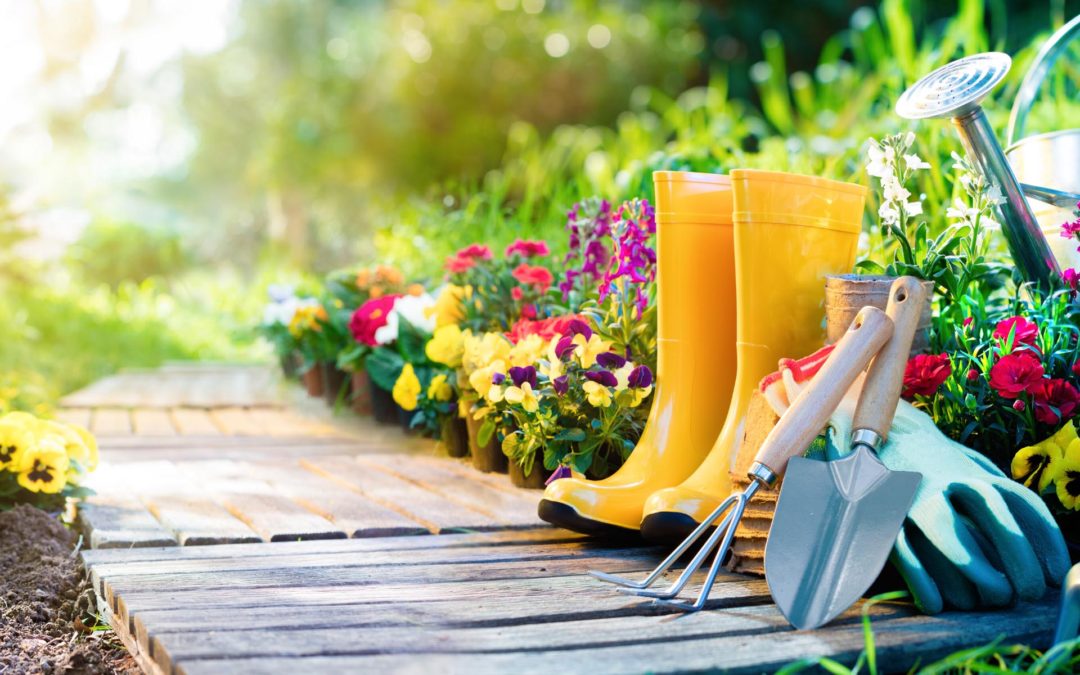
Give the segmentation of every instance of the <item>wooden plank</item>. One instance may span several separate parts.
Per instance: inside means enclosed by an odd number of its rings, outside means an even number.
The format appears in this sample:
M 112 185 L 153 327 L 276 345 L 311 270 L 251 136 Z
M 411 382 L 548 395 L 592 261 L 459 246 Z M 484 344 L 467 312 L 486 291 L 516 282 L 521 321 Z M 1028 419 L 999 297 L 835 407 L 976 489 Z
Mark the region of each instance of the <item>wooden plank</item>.
M 348 457 L 321 457 L 300 460 L 302 466 L 368 498 L 373 501 L 398 512 L 420 523 L 435 533 L 448 530 L 474 529 L 479 530 L 500 527 L 487 516 L 472 508 L 456 504 L 435 493 L 386 473 L 365 468 Z
M 56 419 L 62 422 L 78 425 L 83 427 L 89 429 L 91 425 L 92 411 L 90 408 L 61 408 L 56 413 Z
M 194 435 L 205 436 L 222 436 L 222 431 L 214 422 L 208 411 L 202 409 L 188 408 L 174 408 L 170 412 L 174 424 L 181 435 L 190 436 Z
M 160 524 L 139 501 L 129 498 L 114 498 L 92 497 L 78 505 L 77 520 L 91 548 L 119 548 L 175 546 L 177 542 L 175 537 Z
M 225 435 L 243 435 L 254 436 L 263 435 L 260 426 L 249 414 L 247 409 L 239 407 L 224 407 L 211 410 L 211 415 L 216 425 L 220 427 Z
M 711 639 L 737 635 L 793 632 L 792 628 L 773 604 L 685 615 L 676 619 L 670 616 L 634 616 L 561 622 L 554 624 L 534 624 L 461 628 L 425 625 L 425 617 L 418 612 L 415 626 L 390 627 L 377 623 L 377 616 L 353 626 L 343 626 L 326 619 L 324 625 L 296 627 L 284 630 L 205 631 L 192 626 L 191 632 L 156 633 L 149 650 L 158 664 L 165 669 L 188 660 L 215 659 L 227 654 L 231 659 L 381 654 L 482 653 L 544 651 L 559 649 L 576 649 L 625 644 L 631 638 L 635 644 L 661 644 L 673 641 Z M 877 621 L 910 615 L 912 610 L 906 607 L 879 605 L 871 608 L 870 615 Z M 854 607 L 832 623 L 835 628 L 861 621 L 861 611 Z
M 284 497 L 273 495 L 234 493 L 221 496 L 222 503 L 231 514 L 246 524 L 264 539 L 271 542 L 328 539 L 344 539 L 348 536 L 344 531 L 329 520 L 306 509 Z
M 132 411 L 133 433 L 137 435 L 148 436 L 177 436 L 177 431 L 173 424 L 168 411 L 159 409 L 137 408 Z
M 223 544 L 224 543 L 251 543 L 264 541 L 253 530 L 236 518 L 221 506 L 204 497 L 191 497 L 168 495 L 144 497 L 144 502 L 152 514 L 166 529 L 170 530 L 182 546 Z
M 294 673 L 299 666 L 308 672 L 367 672 L 512 673 L 545 675 L 549 673 L 624 673 L 721 670 L 734 675 L 775 671 L 794 660 L 825 655 L 851 665 L 863 648 L 862 628 L 857 621 L 816 631 L 786 631 L 752 635 L 625 644 L 507 653 L 434 654 L 426 657 L 414 654 L 380 654 L 368 656 L 325 656 L 300 659 L 275 657 L 229 660 L 212 659 L 183 661 L 176 670 L 187 675 L 220 672 L 223 667 L 231 673 Z M 1050 602 L 1024 605 L 1012 611 L 944 614 L 933 617 L 904 617 L 883 621 L 876 629 L 875 640 L 878 662 L 884 670 L 902 672 L 918 662 L 925 664 L 964 646 L 986 643 L 1004 634 L 1010 640 L 1046 647 L 1053 613 Z
M 543 524 L 537 515 L 539 496 L 535 491 L 516 489 L 512 491 L 498 490 L 469 476 L 463 476 L 449 468 L 449 462 L 434 463 L 422 461 L 415 457 L 389 454 L 360 456 L 355 459 L 360 465 L 387 471 L 401 478 L 441 495 L 454 502 L 477 510 L 500 522 L 511 525 L 535 527 Z
M 94 434 L 106 436 L 111 435 L 132 435 L 132 425 L 129 410 L 120 408 L 96 408 L 93 413 L 91 421 L 91 430 Z

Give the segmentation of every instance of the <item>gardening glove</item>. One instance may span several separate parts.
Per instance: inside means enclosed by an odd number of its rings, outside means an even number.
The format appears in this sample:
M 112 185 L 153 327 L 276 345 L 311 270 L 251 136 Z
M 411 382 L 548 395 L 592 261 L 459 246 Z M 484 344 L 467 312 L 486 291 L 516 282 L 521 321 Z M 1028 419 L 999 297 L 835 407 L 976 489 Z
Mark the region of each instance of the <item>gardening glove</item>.
M 985 457 L 944 436 L 928 415 L 901 400 L 887 441 L 876 454 L 890 470 L 919 472 L 923 477 L 890 558 L 906 582 L 919 609 L 933 615 L 946 607 L 965 610 L 1006 606 L 1018 600 L 1040 599 L 1048 586 L 1059 586 L 1070 565 L 1065 542 L 1049 510 L 1037 494 L 1007 477 Z M 830 419 L 826 458 L 833 459 L 849 454 L 853 415 L 862 385 L 862 377 L 852 387 Z M 787 401 L 792 401 L 804 385 L 788 375 L 783 378 Z

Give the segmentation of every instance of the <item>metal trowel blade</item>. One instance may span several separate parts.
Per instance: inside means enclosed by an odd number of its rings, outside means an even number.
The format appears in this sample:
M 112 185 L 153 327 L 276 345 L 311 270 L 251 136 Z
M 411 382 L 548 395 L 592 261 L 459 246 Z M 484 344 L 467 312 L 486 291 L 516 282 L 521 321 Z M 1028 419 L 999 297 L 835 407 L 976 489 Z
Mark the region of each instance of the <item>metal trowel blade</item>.
M 796 457 L 789 462 L 766 545 L 765 558 L 766 579 L 774 601 L 791 624 L 800 629 L 816 628 L 827 623 L 856 602 L 878 577 L 894 544 L 921 480 L 921 473 L 889 471 L 867 448 L 861 446 L 840 460 L 822 461 Z

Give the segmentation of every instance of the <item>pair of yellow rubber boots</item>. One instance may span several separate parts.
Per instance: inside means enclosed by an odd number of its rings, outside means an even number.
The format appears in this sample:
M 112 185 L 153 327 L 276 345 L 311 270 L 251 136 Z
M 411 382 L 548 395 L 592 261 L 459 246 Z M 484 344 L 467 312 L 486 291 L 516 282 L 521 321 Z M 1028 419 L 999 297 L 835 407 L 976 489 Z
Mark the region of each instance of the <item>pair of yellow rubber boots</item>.
M 774 371 L 780 358 L 809 354 L 822 345 L 824 276 L 849 272 L 854 264 L 866 191 L 862 186 L 801 175 L 753 170 L 733 170 L 729 176 L 665 171 L 654 173 L 658 245 L 658 359 L 657 388 L 646 428 L 630 459 L 613 475 L 599 482 L 569 477 L 550 483 L 539 506 L 539 517 L 553 524 L 584 533 L 612 535 L 641 533 L 646 539 L 660 541 L 681 540 L 731 492 L 729 474 L 751 393 L 762 377 Z

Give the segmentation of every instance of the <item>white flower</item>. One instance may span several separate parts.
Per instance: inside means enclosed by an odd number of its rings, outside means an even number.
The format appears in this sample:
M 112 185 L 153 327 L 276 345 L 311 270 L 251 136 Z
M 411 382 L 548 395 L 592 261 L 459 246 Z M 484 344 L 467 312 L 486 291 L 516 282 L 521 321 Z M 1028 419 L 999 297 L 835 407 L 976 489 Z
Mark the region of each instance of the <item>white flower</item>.
M 399 329 L 399 317 L 395 312 L 391 311 L 387 318 L 387 323 L 375 331 L 374 338 L 378 345 L 383 345 L 391 343 L 397 340 Z
M 909 170 L 930 169 L 930 164 L 919 157 L 915 154 L 906 154 L 903 156 L 907 169 Z
M 985 192 L 988 205 L 997 205 L 1003 203 L 1005 200 L 1000 188 L 997 184 L 992 184 Z
M 951 219 L 967 221 L 973 222 L 979 216 L 980 209 L 969 206 L 958 197 L 954 201 L 954 205 L 949 207 L 946 212 L 947 217 Z
M 435 319 L 434 312 L 427 311 L 435 305 L 435 299 L 430 295 L 425 293 L 418 296 L 406 295 L 397 299 L 387 318 L 387 323 L 375 331 L 374 338 L 379 345 L 389 344 L 398 338 L 401 321 L 405 321 L 420 331 L 430 334 L 435 331 Z
M 881 204 L 878 214 L 884 225 L 893 225 L 897 223 L 899 219 L 899 210 L 890 203 L 886 202 Z
M 866 167 L 867 173 L 871 176 L 884 180 L 888 177 L 895 175 L 890 161 L 887 160 L 886 152 L 871 138 L 867 151 L 869 159 Z
M 273 303 L 282 303 L 295 298 L 295 294 L 294 287 L 289 284 L 270 284 L 267 291 L 270 299 Z
M 886 202 L 897 202 L 906 201 L 912 194 L 901 185 L 894 175 L 882 180 L 883 195 Z
M 913 132 L 909 131 L 904 137 L 903 142 L 904 148 L 910 148 L 913 144 L 916 138 Z
M 923 207 L 921 201 L 916 200 L 905 203 L 905 213 L 909 216 L 917 216 L 923 214 Z

